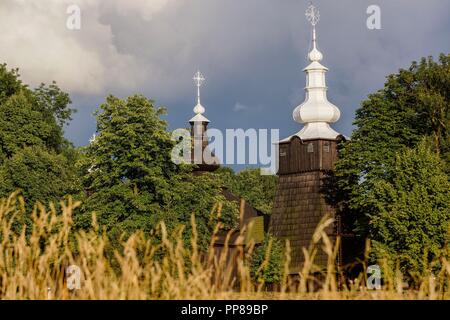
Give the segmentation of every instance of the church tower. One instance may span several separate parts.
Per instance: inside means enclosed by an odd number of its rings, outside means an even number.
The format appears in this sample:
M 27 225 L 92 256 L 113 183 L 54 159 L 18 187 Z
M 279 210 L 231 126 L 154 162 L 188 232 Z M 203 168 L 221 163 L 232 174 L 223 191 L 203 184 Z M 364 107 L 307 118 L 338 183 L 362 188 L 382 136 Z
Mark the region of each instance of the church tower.
M 200 174 L 204 172 L 212 172 L 218 169 L 220 165 L 218 159 L 212 155 L 211 159 L 205 158 L 205 155 L 210 155 L 210 152 L 204 152 L 208 149 L 209 140 L 207 134 L 206 135 L 208 125 L 210 121 L 204 116 L 205 110 L 201 103 L 200 89 L 205 79 L 201 72 L 198 70 L 193 79 L 197 87 L 197 103 L 193 110 L 195 114 L 195 116 L 189 120 L 191 128 L 191 139 L 192 143 L 191 156 L 191 163 L 196 165 L 195 173 Z
M 264 235 L 267 231 L 266 217 L 263 213 L 253 207 L 238 196 L 234 194 L 223 185 L 220 192 L 224 199 L 230 202 L 234 202 L 237 208 L 240 208 L 240 217 L 238 226 L 232 230 L 224 231 L 220 231 L 215 237 L 213 244 L 215 256 L 220 257 L 223 253 L 226 260 L 223 266 L 226 273 L 231 273 L 231 277 L 237 277 L 239 268 L 237 256 L 240 256 L 243 260 L 246 250 L 256 244 L 260 244 L 264 239 Z M 208 147 L 209 141 L 207 134 L 208 126 L 210 122 L 204 115 L 205 109 L 201 103 L 200 89 L 205 79 L 203 75 L 198 71 L 193 78 L 197 88 L 197 103 L 193 110 L 195 114 L 189 121 L 191 128 L 191 164 L 195 165 L 193 172 L 194 176 L 198 178 L 210 172 L 213 172 L 220 168 L 220 161 Z
M 327 68 L 321 64 L 323 56 L 317 47 L 316 25 L 319 20 L 319 12 L 312 4 L 305 13 L 312 25 L 312 50 L 308 53 L 309 65 L 303 70 L 306 74 L 305 101 L 293 110 L 293 119 L 303 125 L 302 129 L 297 133 L 279 142 L 279 179 L 277 192 L 273 207 L 270 226 L 271 231 L 277 238 L 290 241 L 291 251 L 291 259 L 290 274 L 297 274 L 301 269 L 304 259 L 302 248 L 308 248 L 311 242 L 314 231 L 323 216 L 327 214 L 335 219 L 335 224 L 326 231 L 329 237 L 334 240 L 339 232 L 340 228 L 339 221 L 334 209 L 328 205 L 322 192 L 323 180 L 327 173 L 333 170 L 338 156 L 337 145 L 343 136 L 331 128 L 330 124 L 339 120 L 341 114 L 338 108 L 327 100 L 326 76 Z M 316 265 L 323 266 L 327 265 L 327 255 L 320 249 L 314 261 Z

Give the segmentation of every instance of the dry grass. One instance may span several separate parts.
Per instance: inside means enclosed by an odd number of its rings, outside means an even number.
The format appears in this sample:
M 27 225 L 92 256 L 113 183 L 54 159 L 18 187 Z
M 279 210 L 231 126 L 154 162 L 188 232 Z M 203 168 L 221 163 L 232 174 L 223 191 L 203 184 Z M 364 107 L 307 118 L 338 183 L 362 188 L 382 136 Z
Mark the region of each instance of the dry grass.
M 442 289 L 450 279 L 450 263 L 442 260 L 443 267 L 438 280 L 431 276 L 421 279 L 420 290 L 404 291 L 401 276 L 398 272 L 385 272 L 383 290 L 368 290 L 364 284 L 366 280 L 364 273 L 349 287 L 342 287 L 339 291 L 336 278 L 335 261 L 338 246 L 330 241 L 323 229 L 333 221 L 325 218 L 318 227 L 309 248 L 304 251 L 306 261 L 299 275 L 300 280 L 296 285 L 285 275 L 278 292 L 266 292 L 263 285 L 256 286 L 251 280 L 249 268 L 243 259 L 238 259 L 237 277 L 233 279 L 231 269 L 225 265 L 228 258 L 224 254 L 218 257 L 210 249 L 205 257 L 198 251 L 195 227 L 190 248 L 185 248 L 180 236 L 169 237 L 162 222 L 159 231 L 163 242 L 157 245 L 146 239 L 143 234 L 138 233 L 123 242 L 123 250 L 114 253 L 118 267 L 114 267 L 106 256 L 108 241 L 105 234 L 100 235 L 94 218 L 92 232 L 75 232 L 71 229 L 73 212 L 80 203 L 70 200 L 61 203 L 61 212 L 57 212 L 53 205 L 49 211 L 42 206 L 37 206 L 32 215 L 33 223 L 31 234 L 12 232 L 24 211 L 23 200 L 14 194 L 7 199 L 3 199 L 0 204 L 0 299 L 7 299 L 448 299 L 450 295 Z M 308 292 L 308 283 L 318 279 L 312 276 L 315 254 L 320 247 L 325 251 L 329 256 L 328 267 L 316 291 Z M 65 269 L 72 264 L 80 267 L 81 288 L 72 292 L 67 289 Z M 287 273 L 289 261 L 289 246 L 286 247 L 285 269 Z M 164 256 L 156 258 L 156 254 L 162 252 Z

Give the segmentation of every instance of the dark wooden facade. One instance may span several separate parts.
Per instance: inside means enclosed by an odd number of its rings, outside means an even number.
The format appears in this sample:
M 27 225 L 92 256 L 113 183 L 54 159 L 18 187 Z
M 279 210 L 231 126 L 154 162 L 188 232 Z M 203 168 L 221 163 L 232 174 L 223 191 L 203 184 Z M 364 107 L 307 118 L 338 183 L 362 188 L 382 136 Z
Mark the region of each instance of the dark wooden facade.
M 270 232 L 279 239 L 289 240 L 291 248 L 291 257 L 290 274 L 297 274 L 301 269 L 304 259 L 302 248 L 309 248 L 314 231 L 325 214 L 335 218 L 336 222 L 326 230 L 328 236 L 334 241 L 340 232 L 340 220 L 336 215 L 334 208 L 327 204 L 322 191 L 323 181 L 327 173 L 334 169 L 334 165 L 338 157 L 337 145 L 340 138 L 333 140 L 320 139 L 303 141 L 295 135 L 287 141 L 280 143 L 279 166 L 279 182 L 270 223 Z M 314 260 L 316 265 L 323 266 L 327 265 L 327 255 L 321 249 Z
M 337 140 L 315 140 L 303 141 L 295 135 L 289 142 L 280 143 L 279 158 L 279 169 L 278 174 L 281 176 L 289 174 L 295 174 L 307 172 L 333 170 L 338 156 L 337 151 Z

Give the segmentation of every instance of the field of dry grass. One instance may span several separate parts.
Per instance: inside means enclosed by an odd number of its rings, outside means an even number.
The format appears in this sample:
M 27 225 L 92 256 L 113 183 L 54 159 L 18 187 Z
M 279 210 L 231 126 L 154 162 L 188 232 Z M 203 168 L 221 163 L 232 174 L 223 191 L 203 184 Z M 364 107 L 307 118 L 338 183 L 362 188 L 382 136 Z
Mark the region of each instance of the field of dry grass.
M 72 231 L 72 214 L 81 203 L 70 200 L 61 203 L 60 213 L 53 206 L 49 211 L 39 205 L 33 213 L 33 226 L 30 234 L 16 232 L 18 219 L 24 210 L 23 199 L 12 194 L 8 199 L 3 199 L 0 204 L 0 299 L 210 299 L 449 299 L 448 285 L 450 278 L 450 263 L 444 259 L 439 277 L 429 276 L 420 280 L 419 290 L 404 290 L 402 276 L 397 272 L 384 272 L 382 290 L 368 290 L 365 285 L 365 275 L 361 275 L 351 286 L 338 289 L 334 259 L 337 252 L 323 230 L 332 220 L 326 219 L 319 225 L 309 248 L 305 250 L 306 262 L 299 276 L 300 282 L 294 286 L 289 277 L 284 276 L 278 292 L 268 292 L 263 284 L 255 285 L 251 280 L 249 267 L 244 259 L 238 260 L 237 280 L 232 278 L 230 270 L 225 267 L 226 256 L 216 257 L 212 249 L 203 259 L 196 245 L 195 231 L 188 249 L 179 237 L 167 234 L 163 223 L 160 227 L 161 242 L 157 244 L 145 239 L 144 234 L 136 233 L 122 243 L 123 249 L 114 252 L 114 265 L 107 256 L 108 241 L 106 235 L 99 232 L 94 217 L 92 232 Z M 311 274 L 314 267 L 314 251 L 322 246 L 329 256 L 328 268 L 324 273 L 318 289 L 313 292 L 308 291 L 308 282 L 314 279 Z M 68 281 L 73 285 L 66 272 L 66 268 L 72 265 L 79 266 L 80 288 L 74 291 L 68 290 Z M 285 271 L 289 259 L 287 249 Z

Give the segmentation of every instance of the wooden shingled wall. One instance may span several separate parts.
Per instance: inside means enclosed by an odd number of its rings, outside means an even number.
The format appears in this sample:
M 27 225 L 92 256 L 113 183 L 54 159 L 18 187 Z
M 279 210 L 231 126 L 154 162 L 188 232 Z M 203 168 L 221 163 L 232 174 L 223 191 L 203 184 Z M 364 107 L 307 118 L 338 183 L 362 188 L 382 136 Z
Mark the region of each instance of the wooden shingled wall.
M 290 274 L 297 274 L 301 268 L 304 261 L 303 248 L 308 249 L 315 229 L 325 214 L 335 218 L 335 210 L 326 204 L 324 196 L 321 191 L 325 171 L 332 170 L 337 159 L 337 141 L 327 140 L 302 141 L 295 136 L 291 141 L 280 145 L 280 160 L 278 188 L 274 202 L 270 225 L 270 231 L 276 237 L 283 240 L 289 240 L 291 249 L 291 257 Z M 315 259 L 315 264 L 326 267 L 327 257 L 325 253 L 320 249 Z M 336 223 L 326 230 L 330 238 L 334 241 L 339 230 Z

